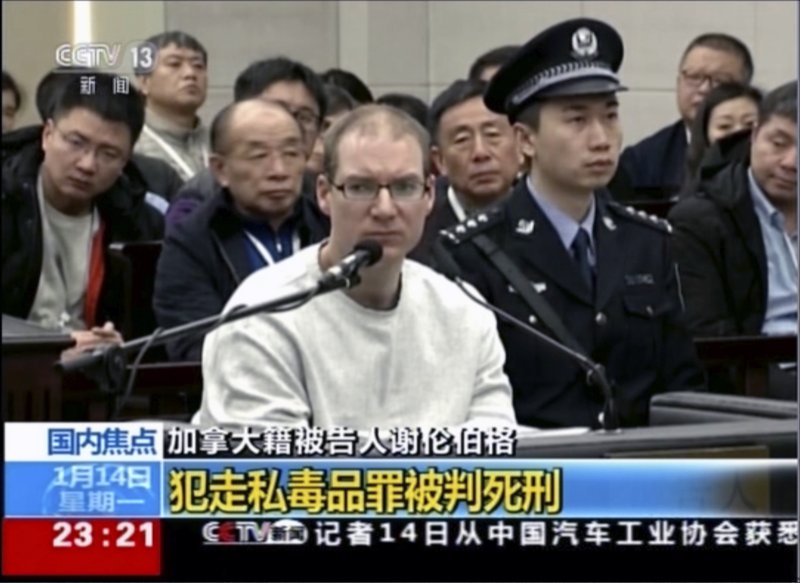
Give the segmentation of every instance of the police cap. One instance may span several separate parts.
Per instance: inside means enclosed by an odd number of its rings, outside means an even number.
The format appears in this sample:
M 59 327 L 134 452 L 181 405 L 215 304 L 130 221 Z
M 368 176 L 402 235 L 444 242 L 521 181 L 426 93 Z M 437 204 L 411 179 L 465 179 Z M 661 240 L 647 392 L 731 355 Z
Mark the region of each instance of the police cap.
M 626 90 L 621 84 L 617 74 L 623 58 L 623 45 L 621 37 L 613 27 L 601 21 L 585 18 L 578 18 L 559 23 L 540 33 L 519 49 L 515 56 L 498 71 L 492 79 L 484 97 L 485 104 L 492 111 L 506 114 L 513 120 L 517 114 L 535 100 L 558 97 L 609 93 Z

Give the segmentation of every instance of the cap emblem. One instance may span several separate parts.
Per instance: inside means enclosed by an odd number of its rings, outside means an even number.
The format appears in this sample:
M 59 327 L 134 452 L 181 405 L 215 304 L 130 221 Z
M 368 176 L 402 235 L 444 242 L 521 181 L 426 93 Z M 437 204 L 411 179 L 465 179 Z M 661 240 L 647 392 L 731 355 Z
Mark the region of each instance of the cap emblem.
M 572 37 L 572 41 L 573 57 L 580 59 L 593 58 L 598 55 L 598 45 L 597 38 L 591 30 L 583 26 L 575 32 Z

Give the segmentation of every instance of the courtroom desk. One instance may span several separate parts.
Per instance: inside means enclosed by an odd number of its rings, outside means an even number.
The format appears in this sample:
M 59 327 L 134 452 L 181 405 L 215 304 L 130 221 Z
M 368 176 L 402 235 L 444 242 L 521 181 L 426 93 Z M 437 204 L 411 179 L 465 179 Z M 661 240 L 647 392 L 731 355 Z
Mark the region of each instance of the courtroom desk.
M 201 364 L 197 362 L 144 363 L 139 367 L 132 392 L 134 396 L 147 401 L 147 418 L 186 419 L 199 409 L 203 385 Z M 129 407 L 122 410 L 122 418 L 141 418 L 142 410 Z
M 517 457 L 544 458 L 597 458 L 630 456 L 683 458 L 706 454 L 702 457 L 730 457 L 730 453 L 737 450 L 748 451 L 754 448 L 764 449 L 771 458 L 797 459 L 798 419 L 758 419 L 727 422 L 631 428 L 613 432 L 596 431 L 584 432 L 574 435 L 559 435 L 558 430 L 551 438 L 546 430 L 540 434 L 524 432 L 518 439 L 516 453 Z
M 736 382 L 738 391 L 749 396 L 762 397 L 766 395 L 767 391 L 769 364 L 783 362 L 797 362 L 797 336 L 743 336 L 739 337 L 697 338 L 694 342 L 700 360 L 707 368 L 717 366 L 731 366 L 736 368 Z
M 140 419 L 155 420 L 159 419 L 180 421 L 187 420 L 199 408 L 202 391 L 202 369 L 200 363 L 194 362 L 166 363 L 148 363 L 139 365 L 130 395 L 125 398 L 124 393 L 133 367 L 128 365 L 124 385 L 118 395 L 110 396 L 104 400 L 92 381 L 79 373 L 72 373 L 64 378 L 63 384 L 66 395 L 79 394 L 88 396 L 90 400 L 86 407 L 89 421 L 107 421 L 114 412 L 119 403 L 116 399 L 124 399 L 117 420 L 127 421 Z
M 634 428 L 613 432 L 596 431 L 548 436 L 546 431 L 539 436 L 526 430 L 517 438 L 516 457 L 536 459 L 561 458 L 657 459 L 771 459 L 791 460 L 796 465 L 797 453 L 798 426 L 796 418 L 776 420 L 768 419 Z M 797 515 L 797 471 L 774 471 L 767 463 L 759 466 L 768 486 L 767 507 L 772 514 Z
M 2 400 L 4 421 L 108 421 L 116 402 L 115 396 L 101 392 L 93 382 L 80 373 L 63 374 L 56 366 L 62 351 L 75 344 L 70 335 L 55 331 L 3 314 Z M 122 419 L 163 417 L 182 420 L 198 409 L 202 392 L 202 371 L 199 363 L 160 363 L 140 365 L 131 397 L 121 412 Z
M 683 392 L 678 391 L 657 394 L 650 400 L 649 426 L 697 424 L 760 419 L 798 419 L 798 403 L 793 401 L 701 392 Z
M 60 358 L 61 352 L 75 344 L 69 335 L 59 331 L 53 331 L 11 316 L 3 314 L 2 321 L 2 368 L 3 420 L 8 421 L 14 420 L 39 421 L 61 418 L 63 405 L 60 387 L 61 377 L 54 365 Z

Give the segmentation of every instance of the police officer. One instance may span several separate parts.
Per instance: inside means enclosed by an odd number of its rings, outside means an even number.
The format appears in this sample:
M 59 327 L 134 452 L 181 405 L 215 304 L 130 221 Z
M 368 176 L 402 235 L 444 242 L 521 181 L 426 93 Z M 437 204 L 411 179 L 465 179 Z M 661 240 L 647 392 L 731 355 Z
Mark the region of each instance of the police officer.
M 523 152 L 530 161 L 526 179 L 520 181 L 510 197 L 493 212 L 475 217 L 441 233 L 442 239 L 463 272 L 488 301 L 604 365 L 612 387 L 622 426 L 646 425 L 650 397 L 663 391 L 704 389 L 704 379 L 691 340 L 684 326 L 676 271 L 668 252 L 669 225 L 664 221 L 612 202 L 605 188 L 616 170 L 622 140 L 616 92 L 624 90 L 617 75 L 624 53 L 620 34 L 603 22 L 582 18 L 559 23 L 533 38 L 493 78 L 483 100 L 490 109 L 510 116 Z M 507 354 L 506 370 L 513 385 L 515 409 L 519 423 L 538 427 L 601 426 L 604 393 L 588 382 L 583 370 L 570 359 L 523 330 L 499 320 L 499 328 Z

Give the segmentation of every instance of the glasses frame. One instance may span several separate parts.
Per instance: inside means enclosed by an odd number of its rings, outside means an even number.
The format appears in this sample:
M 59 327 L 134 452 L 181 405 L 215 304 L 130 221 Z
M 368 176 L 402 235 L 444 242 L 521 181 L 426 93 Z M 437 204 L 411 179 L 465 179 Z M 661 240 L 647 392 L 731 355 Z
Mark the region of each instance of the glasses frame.
M 53 122 L 51 123 L 54 130 L 59 136 L 61 140 L 71 152 L 77 155 L 84 156 L 89 152 L 93 152 L 95 160 L 101 165 L 105 167 L 114 167 L 124 165 L 126 160 L 125 152 L 120 152 L 119 156 L 109 159 L 103 152 L 104 145 L 99 146 L 81 137 L 78 138 L 82 144 L 79 144 Z
M 693 74 L 681 69 L 680 74 L 682 79 L 689 87 L 696 88 L 700 88 L 707 82 L 712 89 L 726 83 L 731 83 L 735 81 L 733 78 L 719 78 L 713 75 L 703 74 Z
M 329 178 L 331 185 L 335 188 L 341 191 L 345 199 L 353 201 L 367 202 L 371 202 L 376 200 L 383 189 L 388 191 L 393 201 L 398 202 L 416 202 L 424 199 L 429 189 L 428 182 L 423 179 L 418 181 L 421 188 L 418 194 L 413 197 L 397 197 L 393 191 L 393 185 L 403 181 L 403 179 L 399 179 L 393 183 L 381 183 L 377 181 L 372 181 L 376 187 L 373 196 L 354 196 L 348 195 L 346 181 L 337 184 L 333 180 Z

